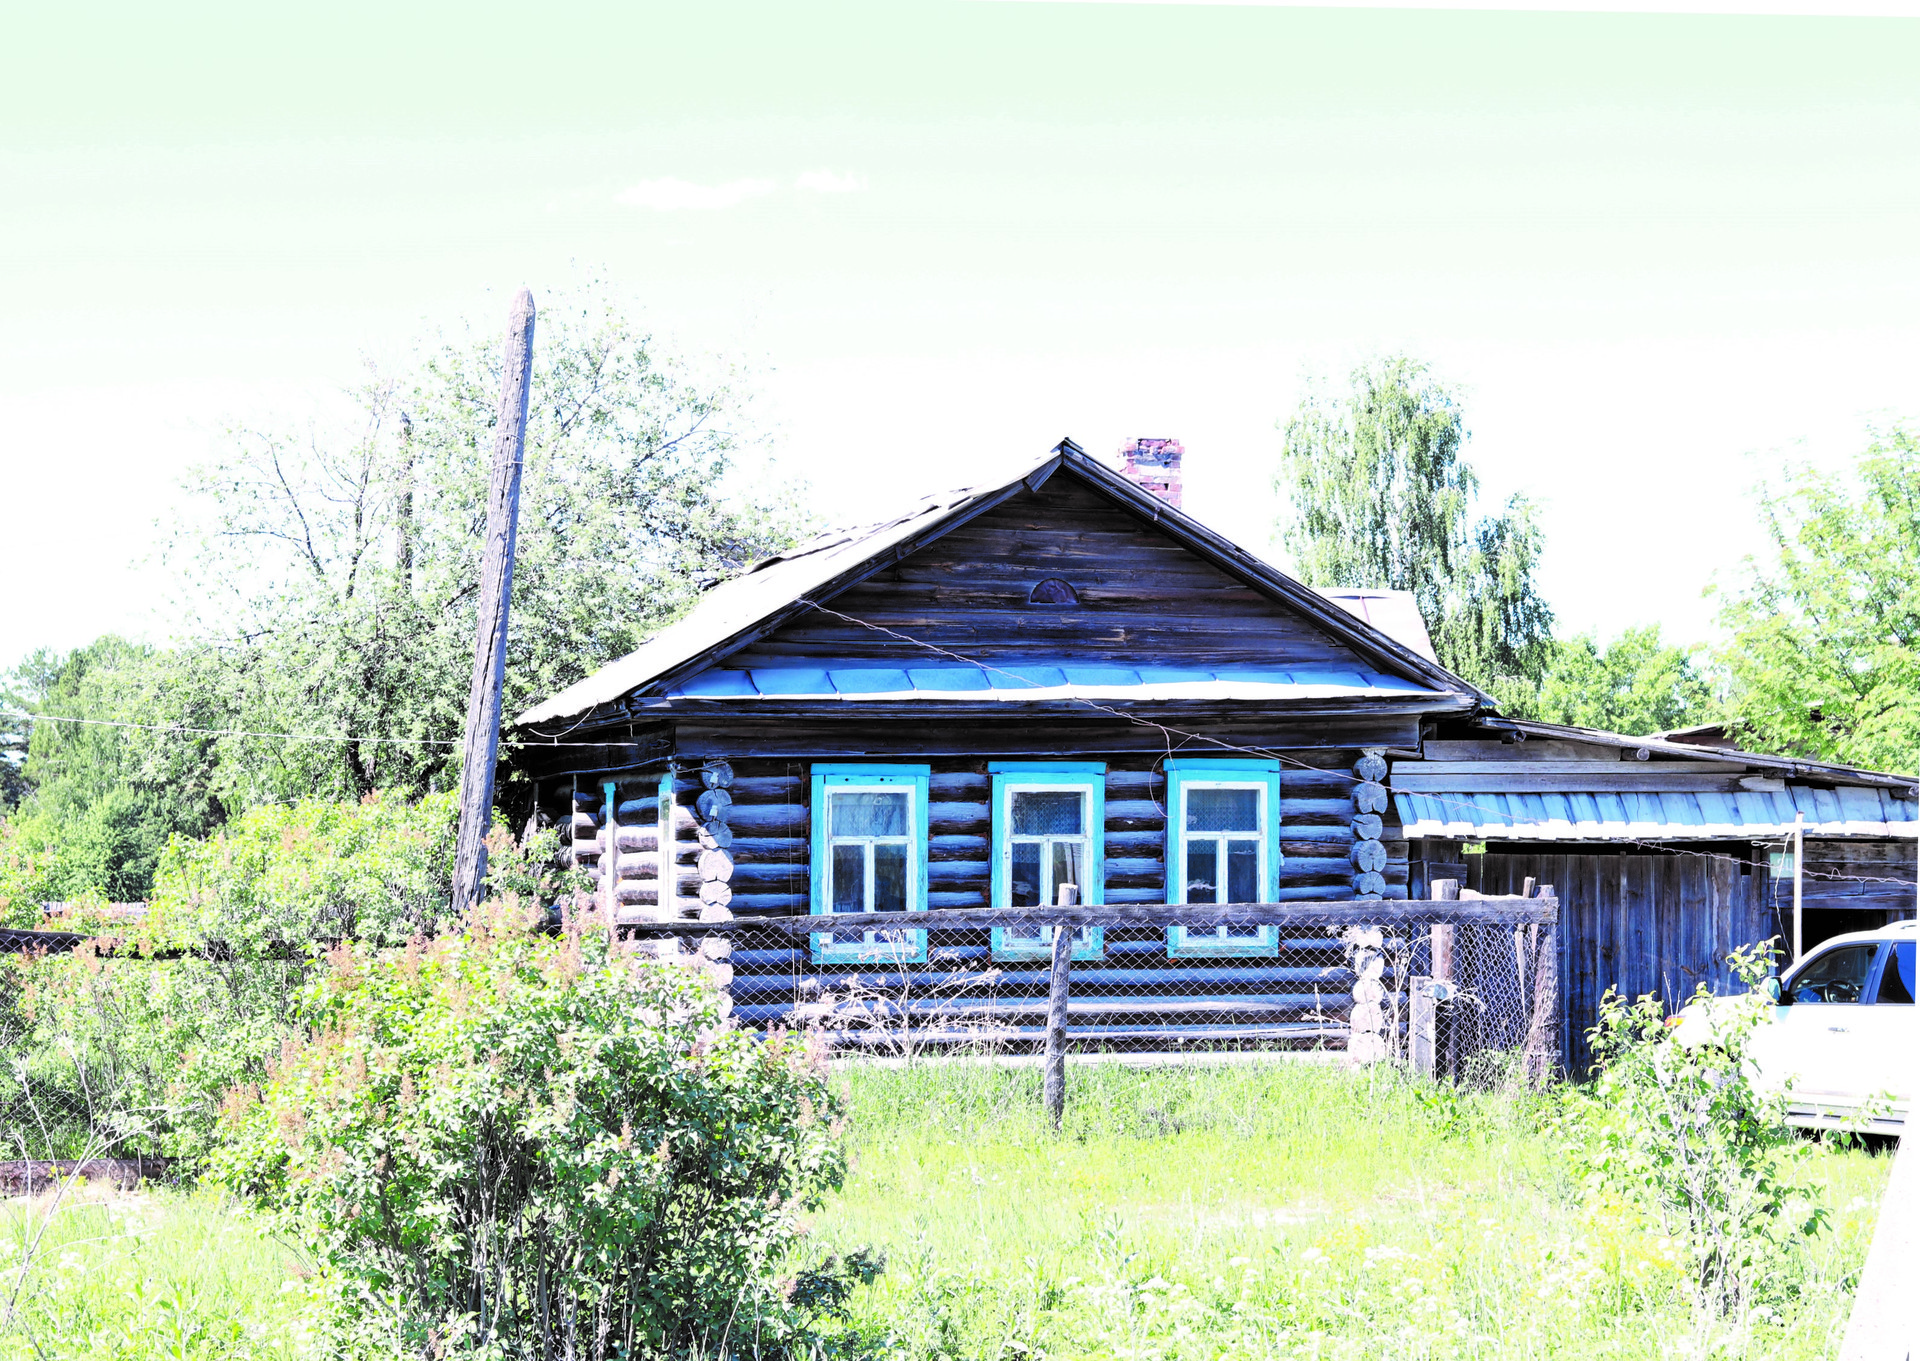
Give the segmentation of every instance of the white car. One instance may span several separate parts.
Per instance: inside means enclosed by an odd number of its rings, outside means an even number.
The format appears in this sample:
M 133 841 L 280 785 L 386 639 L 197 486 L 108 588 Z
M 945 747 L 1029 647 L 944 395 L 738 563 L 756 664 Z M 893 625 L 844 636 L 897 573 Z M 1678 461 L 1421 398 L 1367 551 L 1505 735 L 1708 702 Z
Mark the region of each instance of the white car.
M 1916 923 L 1910 920 L 1827 939 L 1766 988 L 1776 1001 L 1766 1021 L 1753 1034 L 1749 1051 L 1762 1086 L 1787 1092 L 1790 1123 L 1806 1127 L 1854 1127 L 1868 1132 L 1897 1134 L 1902 1127 L 1913 1084 L 1920 1016 L 1916 1016 Z

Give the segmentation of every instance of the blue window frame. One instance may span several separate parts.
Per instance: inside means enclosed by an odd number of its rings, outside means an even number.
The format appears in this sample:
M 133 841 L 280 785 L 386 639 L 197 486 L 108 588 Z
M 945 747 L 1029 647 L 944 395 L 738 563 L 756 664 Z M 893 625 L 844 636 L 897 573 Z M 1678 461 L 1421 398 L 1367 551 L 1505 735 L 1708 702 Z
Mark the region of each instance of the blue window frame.
M 810 909 L 814 915 L 923 910 L 927 901 L 928 765 L 815 765 L 812 771 Z M 897 963 L 922 962 L 927 959 L 927 931 L 915 929 L 867 929 L 852 931 L 825 931 L 809 933 L 814 962 Z
M 994 907 L 1044 906 L 1059 903 L 1061 885 L 1071 884 L 1078 903 L 1096 905 L 1104 903 L 1105 763 L 1047 763 L 991 762 L 992 838 L 990 901 Z M 995 959 L 1050 959 L 1053 945 L 1050 927 L 992 927 L 990 940 Z M 1098 959 L 1105 953 L 1102 928 L 1078 928 L 1071 950 L 1073 959 Z
M 1165 764 L 1167 784 L 1166 880 L 1169 903 L 1211 903 L 1276 902 L 1282 855 L 1279 842 L 1280 782 L 1278 761 L 1253 758 L 1170 758 Z M 1277 956 L 1278 928 L 1272 925 L 1186 928 L 1178 925 L 1167 928 L 1168 951 L 1171 956 Z

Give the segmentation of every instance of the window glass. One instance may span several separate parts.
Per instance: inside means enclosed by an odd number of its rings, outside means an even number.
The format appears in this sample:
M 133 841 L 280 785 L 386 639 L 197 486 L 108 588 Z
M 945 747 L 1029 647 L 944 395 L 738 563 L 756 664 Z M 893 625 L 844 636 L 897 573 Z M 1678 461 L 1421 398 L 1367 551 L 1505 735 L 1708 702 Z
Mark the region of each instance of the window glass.
M 1010 887 L 1010 906 L 1029 907 L 1039 905 L 1042 891 L 1041 868 L 1041 844 L 1037 842 L 1016 842 L 1012 849 Z
M 1259 885 L 1259 848 L 1253 840 L 1236 840 L 1228 842 L 1227 902 L 1237 904 L 1260 902 L 1261 897 Z
M 1084 856 L 1084 843 L 1077 841 L 1056 841 L 1051 843 L 1050 884 L 1051 902 L 1059 903 L 1061 885 L 1074 885 L 1076 901 L 1084 901 L 1082 865 Z
M 1259 831 L 1259 793 L 1252 789 L 1213 789 L 1200 788 L 1188 790 L 1186 796 L 1186 829 L 1191 832 L 1242 832 L 1255 833 Z
M 834 837 L 906 836 L 908 829 L 908 795 L 903 792 L 836 792 L 831 795 L 831 818 L 830 835 Z
M 1186 898 L 1189 903 L 1212 903 L 1217 901 L 1218 859 L 1218 842 L 1213 840 L 1197 840 L 1188 842 Z
M 907 904 L 907 848 L 904 843 L 892 844 L 879 843 L 873 846 L 873 866 L 874 884 L 873 911 L 905 911 Z
M 847 913 L 865 911 L 865 848 L 858 844 L 839 844 L 832 847 L 832 908 L 834 912 Z
M 1914 1000 L 1915 966 L 1915 944 L 1911 942 L 1897 942 L 1892 947 L 1891 953 L 1884 964 L 1875 1003 L 1882 1004 L 1912 1004 Z
M 1839 947 L 1814 957 L 1796 976 L 1785 1000 L 1793 1004 L 1851 1004 L 1862 1002 L 1868 974 L 1878 947 L 1870 944 Z
M 1078 836 L 1083 834 L 1083 795 L 1072 791 L 1016 791 L 1012 794 L 1013 830 L 1015 836 L 1038 836 L 1055 835 Z

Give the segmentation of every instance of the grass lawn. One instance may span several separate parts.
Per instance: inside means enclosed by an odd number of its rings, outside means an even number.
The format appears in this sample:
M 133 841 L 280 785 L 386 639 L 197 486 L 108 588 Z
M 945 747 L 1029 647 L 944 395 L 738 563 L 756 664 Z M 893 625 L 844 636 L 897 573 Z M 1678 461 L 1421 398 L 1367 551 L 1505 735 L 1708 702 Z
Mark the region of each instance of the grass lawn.
M 300 1260 L 284 1246 L 260 1233 L 227 1199 L 213 1192 L 144 1191 L 133 1195 L 96 1195 L 84 1190 L 46 1217 L 47 1204 L 13 1203 L 0 1212 L 0 1309 L 15 1292 L 25 1247 L 39 1224 L 48 1225 L 36 1261 L 18 1293 L 18 1312 L 11 1327 L 0 1330 L 0 1358 L 11 1361 L 45 1358 L 207 1358 L 291 1358 L 311 1355 L 308 1298 Z
M 1546 1357 L 1754 1356 L 1776 1361 L 1834 1355 L 1890 1160 L 1855 1149 L 1817 1147 L 1812 1159 L 1832 1220 L 1800 1257 L 1791 1293 L 1742 1327 L 1695 1335 L 1671 1245 L 1621 1207 L 1585 1207 L 1551 1128 L 1552 1104 L 1537 1098 L 1453 1094 L 1394 1076 L 1294 1063 L 1136 1070 L 1107 1065 L 1070 1068 L 1068 1121 L 1060 1137 L 1042 1125 L 1037 1071 L 953 1066 L 850 1070 L 856 1167 L 844 1191 L 816 1220 L 817 1241 L 837 1251 L 870 1244 L 886 1250 L 887 1273 L 854 1299 L 860 1329 L 910 1358 Z
M 815 1244 L 841 1251 L 872 1244 L 887 1252 L 886 1274 L 854 1296 L 854 1322 L 876 1354 L 910 1359 L 1317 1357 L 1321 1358 L 1754 1356 L 1780 1361 L 1834 1354 L 1889 1161 L 1854 1149 L 1812 1149 L 1833 1227 L 1810 1244 L 1773 1316 L 1714 1338 L 1694 1335 L 1669 1246 L 1621 1210 L 1584 1207 L 1551 1131 L 1550 1101 L 1455 1094 L 1393 1076 L 1290 1063 L 1146 1070 L 1094 1065 L 1069 1070 L 1069 1119 L 1060 1137 L 1043 1127 L 1036 1071 L 954 1066 L 851 1070 L 855 1172 L 815 1223 Z M 22 1294 L 19 1318 L 0 1333 L 0 1358 L 290 1358 L 318 1355 L 303 1262 L 214 1192 L 158 1190 L 63 1205 Z M 0 1306 L 11 1291 L 37 1208 L 17 1202 L 0 1212 Z

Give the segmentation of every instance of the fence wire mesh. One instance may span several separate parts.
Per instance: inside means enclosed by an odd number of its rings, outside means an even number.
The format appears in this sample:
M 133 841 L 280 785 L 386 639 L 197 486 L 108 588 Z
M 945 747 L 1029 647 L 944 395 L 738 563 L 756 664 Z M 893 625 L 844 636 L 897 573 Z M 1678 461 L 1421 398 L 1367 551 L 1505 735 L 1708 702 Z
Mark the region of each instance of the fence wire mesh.
M 814 1028 L 845 1050 L 897 1054 L 958 1049 L 1032 1050 L 1063 1020 L 1066 1041 L 1078 1050 L 1316 1049 L 1342 1051 L 1355 1061 L 1391 1061 L 1462 1079 L 1501 1056 L 1524 1057 L 1531 1072 L 1544 1073 L 1555 1062 L 1553 913 L 1542 900 L 1491 900 L 1421 916 L 1418 903 L 1324 905 L 1198 912 L 1190 909 L 1036 909 L 736 921 L 703 942 L 684 938 L 697 928 L 675 928 L 659 949 L 702 953 L 725 970 L 738 1020 L 747 1026 Z M 1053 941 L 1060 928 L 1072 932 L 1064 1016 L 1053 1003 Z
M 1491 1083 L 1523 1070 L 1542 1078 L 1558 1063 L 1552 903 L 1505 898 L 1465 904 L 1369 903 L 1207 910 L 1160 907 L 1034 909 L 622 924 L 642 950 L 699 964 L 731 996 L 734 1021 L 751 1029 L 809 1028 L 844 1052 L 890 1055 L 1039 1051 L 1050 1035 L 1074 1050 L 1184 1052 L 1236 1049 L 1324 1050 L 1358 1062 L 1392 1062 L 1455 1080 Z M 318 959 L 109 958 L 77 952 L 0 954 L 0 1159 L 74 1158 L 159 1153 L 180 1130 L 185 1102 L 198 1101 L 205 1125 L 227 1085 L 256 1073 L 278 1049 L 298 988 Z M 1063 1007 L 1054 1004 L 1054 939 L 1061 928 L 1071 933 Z

